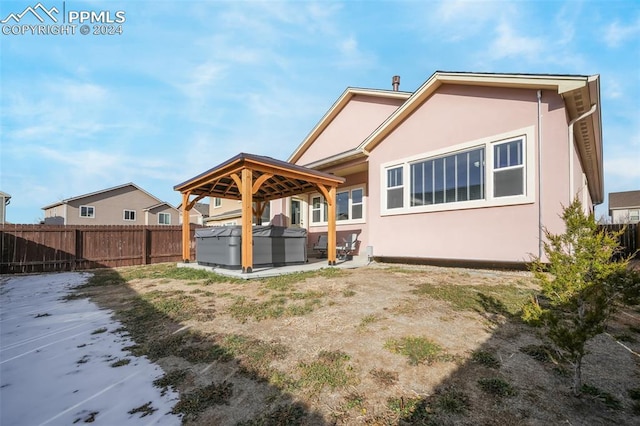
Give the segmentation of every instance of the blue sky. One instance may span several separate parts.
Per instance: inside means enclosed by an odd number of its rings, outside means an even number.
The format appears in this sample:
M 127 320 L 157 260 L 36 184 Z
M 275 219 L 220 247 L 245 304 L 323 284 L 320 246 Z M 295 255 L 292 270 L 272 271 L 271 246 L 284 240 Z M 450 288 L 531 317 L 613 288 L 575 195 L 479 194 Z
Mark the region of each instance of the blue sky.
M 1 66 L 0 83 L 0 190 L 12 195 L 6 219 L 14 223 L 35 223 L 44 216 L 41 207 L 63 199 L 131 182 L 175 206 L 181 201 L 173 186 L 214 166 L 242 151 L 286 160 L 347 86 L 391 89 L 391 76 L 401 75 L 401 90 L 415 91 L 435 70 L 520 73 L 601 74 L 601 86 L 606 192 L 640 189 L 640 1 L 357 1 L 286 2 L 210 1 L 187 2 L 41 1 L 44 7 L 67 11 L 91 11 L 126 12 L 121 35 L 60 35 L 0 35 Z M 0 20 L 38 2 L 0 1 Z M 33 17 L 25 16 L 21 23 L 38 24 Z M 599 206 L 597 214 L 606 213 L 606 206 Z

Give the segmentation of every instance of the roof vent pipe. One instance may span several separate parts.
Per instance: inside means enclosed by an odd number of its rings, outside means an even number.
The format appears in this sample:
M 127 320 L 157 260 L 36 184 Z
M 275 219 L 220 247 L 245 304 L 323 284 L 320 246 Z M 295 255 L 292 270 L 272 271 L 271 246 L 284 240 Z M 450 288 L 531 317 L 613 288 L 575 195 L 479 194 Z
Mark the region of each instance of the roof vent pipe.
M 397 75 L 392 77 L 392 83 L 393 91 L 399 91 L 400 80 L 400 76 Z

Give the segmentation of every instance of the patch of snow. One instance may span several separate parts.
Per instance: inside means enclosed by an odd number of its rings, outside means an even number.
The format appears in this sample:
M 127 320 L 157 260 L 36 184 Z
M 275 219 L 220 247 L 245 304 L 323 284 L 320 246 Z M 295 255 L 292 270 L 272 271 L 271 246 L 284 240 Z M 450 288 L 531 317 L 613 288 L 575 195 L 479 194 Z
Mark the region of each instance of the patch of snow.
M 177 425 L 181 423 L 180 417 L 169 412 L 178 400 L 178 394 L 170 390 L 163 394 L 152 382 L 164 374 L 160 367 L 152 363 L 145 357 L 135 357 L 122 348 L 134 344 L 121 329 L 123 325 L 111 318 L 111 311 L 101 309 L 87 299 L 64 300 L 74 287 L 85 283 L 91 275 L 84 273 L 51 274 L 3 277 L 0 281 L 0 425 L 55 425 L 92 422 L 96 425 Z M 154 412 L 145 416 L 141 413 L 128 413 L 150 402 Z M 112 367 L 113 362 L 127 358 L 130 363 L 117 367 Z

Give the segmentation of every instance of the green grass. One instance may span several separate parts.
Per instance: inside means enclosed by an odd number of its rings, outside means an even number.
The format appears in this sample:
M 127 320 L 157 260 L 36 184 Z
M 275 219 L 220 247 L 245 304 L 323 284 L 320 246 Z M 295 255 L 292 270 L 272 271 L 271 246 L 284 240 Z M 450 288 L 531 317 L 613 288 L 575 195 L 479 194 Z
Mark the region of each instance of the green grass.
M 292 294 L 274 294 L 268 299 L 260 302 L 247 300 L 245 297 L 238 297 L 234 303 L 229 307 L 229 314 L 239 322 L 244 323 L 250 318 L 259 321 L 272 318 L 279 318 L 285 316 L 301 316 L 313 312 L 321 303 L 320 297 L 316 297 L 315 292 Z M 291 302 L 290 298 L 296 300 Z
M 270 343 L 255 339 L 239 335 L 230 335 L 225 338 L 222 344 L 229 354 L 237 358 L 242 359 L 244 368 L 253 374 L 263 377 L 268 377 L 273 373 L 269 365 L 276 360 L 283 359 L 289 351 L 287 347 L 276 343 Z
M 409 398 L 401 397 L 399 398 L 391 398 L 387 400 L 387 408 L 397 416 L 403 422 L 399 424 L 414 424 L 419 425 L 428 424 L 429 416 L 426 401 L 422 398 Z
M 550 346 L 546 345 L 528 345 L 519 348 L 520 352 L 524 353 L 528 355 L 538 361 L 544 363 L 548 363 L 554 361 L 553 350 Z
M 513 386 L 503 379 L 499 377 L 492 377 L 488 378 L 482 378 L 478 380 L 478 384 L 481 389 L 485 392 L 492 395 L 500 397 L 509 397 L 517 395 L 517 390 Z
M 360 328 L 364 328 L 373 323 L 380 320 L 379 316 L 375 314 L 371 314 L 364 316 L 361 320 L 359 326 Z
M 182 384 L 189 374 L 189 370 L 185 369 L 181 369 L 179 370 L 175 370 L 165 374 L 165 375 L 158 379 L 154 380 L 153 385 L 162 389 L 161 395 L 164 396 L 169 388 L 175 391 Z
M 477 350 L 472 353 L 471 360 L 472 362 L 480 364 L 487 367 L 496 369 L 500 367 L 500 361 L 491 353 L 487 351 L 481 350 Z
M 445 361 L 450 359 L 440 346 L 428 339 L 423 337 L 409 336 L 398 339 L 390 339 L 386 341 L 384 347 L 390 351 L 407 357 L 410 365 L 417 365 L 423 363 L 430 364 L 437 361 Z
M 265 279 L 264 282 L 265 288 L 272 290 L 283 291 L 293 290 L 295 284 L 301 284 L 307 279 L 317 277 L 332 278 L 346 275 L 349 272 L 335 268 L 325 268 L 315 271 L 297 272 L 295 273 L 282 275 Z
M 180 400 L 172 409 L 172 414 L 185 414 L 184 420 L 195 418 L 199 413 L 212 406 L 217 405 L 228 404 L 233 392 L 233 384 L 225 381 L 219 384 L 213 383 L 203 388 L 199 388 L 191 392 L 181 396 Z
M 342 291 L 342 293 L 343 297 L 347 297 L 346 298 L 355 296 L 357 293 L 354 291 L 350 289 L 346 289 Z
M 416 294 L 447 302 L 456 310 L 498 314 L 515 319 L 519 317 L 523 305 L 530 300 L 535 291 L 510 285 L 468 285 L 456 284 L 440 285 L 424 283 L 419 285 L 413 292 Z
M 357 378 L 352 366 L 349 364 L 350 356 L 343 352 L 339 351 L 321 351 L 318 355 L 316 360 L 308 363 L 301 362 L 298 366 L 300 373 L 299 386 L 318 392 L 325 387 L 331 388 L 332 390 L 345 388 L 346 386 L 356 384 Z
M 452 387 L 448 387 L 438 392 L 434 404 L 436 408 L 443 412 L 454 414 L 463 414 L 467 412 L 470 406 L 469 397 L 463 392 Z

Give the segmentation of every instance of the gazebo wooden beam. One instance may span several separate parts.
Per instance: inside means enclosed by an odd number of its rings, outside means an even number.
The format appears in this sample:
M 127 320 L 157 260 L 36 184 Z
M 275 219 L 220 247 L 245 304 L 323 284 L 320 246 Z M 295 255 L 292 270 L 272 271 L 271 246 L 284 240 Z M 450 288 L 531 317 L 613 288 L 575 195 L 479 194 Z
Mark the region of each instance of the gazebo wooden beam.
M 241 251 L 242 273 L 251 273 L 253 268 L 253 257 L 252 220 L 253 216 L 252 211 L 253 188 L 252 179 L 252 171 L 249 169 L 243 169 L 242 172 L 241 191 L 242 197 L 242 230 Z
M 327 251 L 328 265 L 332 266 L 336 264 L 336 241 L 337 243 L 336 232 L 336 186 L 331 186 L 329 189 L 329 197 L 327 198 L 328 206 L 328 216 L 327 244 L 328 242 Z
M 188 209 L 190 192 L 188 191 L 182 194 L 182 248 L 182 258 L 184 263 L 189 263 L 190 259 L 190 236 L 189 207 Z

